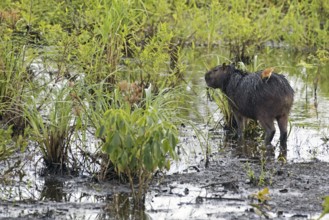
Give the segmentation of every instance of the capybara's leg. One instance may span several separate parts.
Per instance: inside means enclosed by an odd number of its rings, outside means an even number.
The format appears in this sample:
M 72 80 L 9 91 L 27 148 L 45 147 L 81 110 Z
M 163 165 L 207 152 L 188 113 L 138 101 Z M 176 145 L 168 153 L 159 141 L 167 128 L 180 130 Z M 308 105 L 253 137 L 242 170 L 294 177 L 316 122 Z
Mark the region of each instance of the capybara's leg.
M 266 146 L 270 146 L 275 133 L 275 129 L 273 121 L 274 120 L 270 118 L 266 118 L 266 119 L 259 120 L 259 121 L 261 125 L 265 130 L 266 134 L 265 137 L 265 144 Z
M 280 145 L 281 149 L 286 150 L 287 146 L 287 131 L 288 119 L 288 115 L 284 115 L 279 117 L 278 116 L 277 120 L 280 131 Z
M 237 123 L 238 127 L 238 137 L 239 141 L 245 140 L 244 139 L 244 131 L 246 124 L 246 118 L 242 116 L 242 115 L 237 112 L 234 112 L 234 117 Z

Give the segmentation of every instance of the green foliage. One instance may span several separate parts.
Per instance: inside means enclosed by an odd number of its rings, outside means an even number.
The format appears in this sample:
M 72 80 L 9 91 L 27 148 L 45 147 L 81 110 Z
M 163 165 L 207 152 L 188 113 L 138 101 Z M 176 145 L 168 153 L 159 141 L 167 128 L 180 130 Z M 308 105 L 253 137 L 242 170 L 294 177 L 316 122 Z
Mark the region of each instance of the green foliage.
M 325 19 L 329 14 L 329 3 L 326 1 L 310 1 L 304 0 L 302 1 L 291 1 L 286 3 L 284 9 L 285 13 L 281 22 L 282 30 L 282 34 L 285 41 L 291 46 L 298 49 L 301 49 L 305 47 L 310 48 L 314 47 L 317 48 L 328 48 L 328 33 L 329 23 L 327 19 Z
M 252 195 L 253 198 L 257 199 L 260 203 L 264 203 L 268 201 L 269 199 L 270 201 L 270 197 L 268 196 L 269 194 L 269 189 L 270 188 L 266 187 L 265 188 Z
M 267 212 L 271 210 L 271 207 L 268 205 L 267 204 L 270 199 L 269 194 L 269 189 L 270 188 L 266 187 L 265 188 L 261 190 L 256 193 L 251 195 L 252 200 L 253 199 L 255 199 L 259 202 L 257 203 L 255 203 L 249 204 L 255 208 L 255 211 L 258 215 L 263 216 L 266 218 L 270 218 L 269 217 Z
M 92 84 L 106 79 L 110 86 L 121 80 L 139 81 L 145 84 L 152 83 L 156 91 L 169 86 L 176 86 L 184 76 L 183 72 L 186 66 L 182 49 L 187 44 L 193 46 L 205 43 L 210 50 L 213 45 L 221 44 L 228 47 L 232 57 L 238 60 L 248 59 L 254 55 L 256 49 L 269 42 L 279 42 L 283 40 L 293 47 L 300 49 L 307 47 L 328 48 L 328 28 L 329 22 L 325 19 L 329 14 L 329 7 L 327 1 L 278 1 L 273 3 L 256 0 L 245 2 L 234 0 L 219 2 L 215 0 L 209 1 L 171 1 L 161 0 L 156 2 L 152 1 L 96 1 L 76 0 L 68 2 L 46 1 L 23 0 L 14 2 L 3 1 L 0 13 L 1 18 L 4 22 L 0 26 L 4 34 L 1 39 L 7 39 L 16 36 L 24 40 L 27 49 L 34 44 L 55 46 L 56 50 L 50 52 L 60 54 L 61 61 L 65 61 L 66 65 L 75 65 L 86 72 L 86 80 Z M 34 48 L 28 56 L 36 52 Z
M 270 40 L 276 40 L 278 37 L 277 27 L 274 23 L 278 23 L 280 16 L 280 8 L 273 5 L 268 5 L 268 3 L 263 1 L 244 2 L 233 0 L 221 4 L 218 10 L 219 16 L 222 18 L 219 23 L 219 31 L 222 32 L 221 36 L 225 43 L 227 43 L 232 54 L 234 56 L 239 60 L 244 60 L 249 56 L 253 54 L 256 46 L 261 46 Z
M 251 167 L 249 163 L 246 163 L 246 168 L 245 166 L 246 170 L 246 173 L 248 178 L 251 183 L 255 183 L 257 179 L 255 175 L 255 173 L 253 169 Z
M 329 196 L 325 196 L 324 199 L 322 206 L 323 206 L 323 211 L 319 217 L 318 220 L 322 218 L 327 214 L 329 213 Z
M 106 142 L 103 147 L 103 150 L 110 155 L 110 159 L 117 168 L 118 172 L 130 172 L 135 173 L 141 167 L 151 173 L 158 169 L 169 168 L 169 161 L 166 157 L 167 152 L 171 157 L 175 156 L 174 149 L 177 142 L 177 132 L 175 127 L 169 122 L 161 122 L 158 114 L 155 109 L 149 109 L 145 110 L 141 109 L 135 110 L 131 113 L 121 109 L 110 109 L 105 113 L 104 117 L 107 122 L 104 127 L 101 127 L 99 135 L 103 136 L 104 132 L 108 131 L 106 138 Z
M 24 58 L 24 51 L 21 42 L 17 42 L 11 39 L 3 38 L 0 35 L 0 117 L 2 117 L 4 123 L 8 123 L 10 125 L 14 125 L 17 127 L 24 127 L 24 123 L 21 116 L 21 106 L 22 100 L 21 93 L 25 85 L 26 75 L 23 67 L 22 62 Z
M 251 183 L 256 186 L 262 186 L 271 185 L 272 183 L 272 178 L 274 174 L 275 170 L 270 170 L 266 168 L 266 158 L 264 154 L 265 152 L 257 152 L 261 154 L 259 170 L 254 168 L 249 164 L 251 163 L 246 163 L 245 168 L 246 173 L 248 178 L 250 182 Z
M 138 59 L 136 63 L 132 62 L 133 63 L 127 63 L 131 69 L 130 74 L 129 75 L 132 81 L 137 80 L 146 84 L 151 83 L 157 87 L 162 88 L 169 84 L 167 80 L 169 75 L 168 72 L 168 66 L 164 64 L 170 60 L 170 54 L 168 53 L 169 47 L 173 34 L 168 28 L 168 24 L 163 23 L 158 26 L 157 31 L 156 29 L 157 34 L 151 37 L 146 45 L 142 47 L 135 44 L 131 45 L 131 49 L 133 53 L 137 55 Z
M 111 161 L 116 168 L 117 172 L 128 176 L 131 186 L 136 204 L 141 205 L 153 173 L 157 170 L 170 169 L 170 158 L 176 158 L 175 148 L 177 143 L 177 129 L 175 125 L 168 120 L 166 112 L 162 109 L 157 109 L 156 101 L 152 101 L 152 96 L 149 88 L 146 92 L 146 101 L 144 109 L 137 107 L 133 110 L 130 108 L 109 109 L 104 115 L 104 124 L 98 129 L 97 133 L 99 137 L 103 137 L 105 141 L 102 148 L 103 151 L 108 154 Z M 136 176 L 139 188 L 137 192 L 134 191 L 134 180 Z
M 68 152 L 75 129 L 74 120 L 75 116 L 72 111 L 73 103 L 69 96 L 67 98 L 67 89 L 59 92 L 54 99 L 49 99 L 49 98 L 42 103 L 37 103 L 33 97 L 29 102 L 29 105 L 24 108 L 24 114 L 30 127 L 26 129 L 25 133 L 31 136 L 31 137 L 37 144 L 43 156 L 44 162 L 49 169 L 56 172 L 65 170 L 67 168 L 68 158 Z
M 224 124 L 230 128 L 233 128 L 233 119 L 234 121 L 233 113 L 229 105 L 227 97 L 219 90 L 211 89 L 212 88 L 208 89 L 209 96 L 213 99 L 218 106 L 220 110 L 224 117 Z
M 12 128 L 9 128 L 5 130 L 4 129 L 0 129 L 0 161 L 3 160 L 7 159 L 16 149 L 16 148 L 13 142 L 11 137 L 12 133 Z

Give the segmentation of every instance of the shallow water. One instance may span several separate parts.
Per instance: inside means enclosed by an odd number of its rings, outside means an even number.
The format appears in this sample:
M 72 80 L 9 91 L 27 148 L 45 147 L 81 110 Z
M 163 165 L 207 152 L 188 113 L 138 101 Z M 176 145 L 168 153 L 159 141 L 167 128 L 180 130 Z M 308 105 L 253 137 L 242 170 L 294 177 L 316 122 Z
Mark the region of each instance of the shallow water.
M 40 170 L 43 166 L 37 151 L 28 151 L 23 154 L 19 154 L 9 161 L 2 161 L 0 165 L 1 170 L 7 170 L 11 167 L 18 167 L 20 171 L 1 177 L 12 181 L 2 183 L 0 190 L 1 197 L 0 204 L 0 218 L 27 218 L 66 219 L 129 219 L 133 218 L 142 219 L 184 219 L 191 218 L 198 219 L 213 218 L 220 219 L 233 213 L 237 216 L 241 216 L 252 207 L 246 201 L 250 192 L 244 191 L 235 194 L 227 191 L 222 187 L 216 188 L 217 192 L 211 191 L 204 187 L 206 183 L 201 180 L 194 180 L 193 184 L 180 181 L 179 178 L 168 187 L 162 188 L 156 184 L 146 197 L 145 210 L 132 210 L 129 187 L 118 182 L 110 182 L 95 183 L 86 173 L 82 172 L 79 177 L 40 176 Z M 321 69 L 317 93 L 315 97 L 313 83 L 316 71 L 303 68 L 296 65 L 304 57 L 300 55 L 292 55 L 284 51 L 277 51 L 270 56 L 258 57 L 259 63 L 269 63 L 273 66 L 279 66 L 287 77 L 295 91 L 295 100 L 290 119 L 290 127 L 291 131 L 288 140 L 287 162 L 292 163 L 297 163 L 317 160 L 329 162 L 329 135 L 328 131 L 329 119 L 329 81 L 324 80 L 329 69 L 328 65 Z M 172 166 L 166 175 L 208 172 L 205 168 L 207 162 L 214 164 L 225 164 L 227 160 L 235 159 L 252 161 L 252 159 L 259 160 L 259 151 L 255 151 L 251 154 L 241 153 L 235 142 L 228 139 L 224 130 L 217 126 L 222 116 L 215 103 L 207 100 L 204 81 L 205 63 L 209 66 L 219 63 L 217 55 L 210 55 L 202 58 L 189 68 L 191 84 L 186 85 L 187 90 L 192 90 L 198 94 L 193 102 L 188 104 L 195 110 L 189 113 L 194 120 L 190 125 L 180 126 L 180 141 L 179 145 L 180 161 L 172 161 Z M 279 136 L 278 127 L 273 143 L 277 143 Z M 225 194 L 225 199 L 206 199 L 218 197 Z M 94 146 L 96 142 L 89 138 L 90 145 Z M 269 214 L 273 217 L 278 217 L 276 213 Z M 29 149 L 35 149 L 32 142 Z M 276 151 L 276 158 L 280 153 Z M 286 213 L 286 217 L 289 217 L 290 213 Z
M 314 159 L 329 162 L 329 114 L 329 81 L 326 80 L 329 69 L 329 65 L 322 66 L 318 71 L 317 67 L 309 69 L 299 66 L 300 62 L 306 58 L 302 55 L 298 54 L 290 54 L 284 51 L 275 51 L 270 55 L 263 58 L 261 57 L 258 58 L 261 67 L 266 68 L 262 63 L 268 63 L 274 66 L 278 66 L 275 71 L 280 71 L 280 73 L 286 76 L 295 91 L 295 99 L 293 107 L 290 114 L 290 119 L 289 128 L 291 131 L 288 140 L 288 150 L 286 159 L 290 162 L 300 162 L 314 160 Z M 216 104 L 202 101 L 202 106 L 208 105 L 208 117 L 216 108 Z M 279 138 L 279 130 L 276 123 L 276 132 L 272 144 L 277 145 Z M 215 121 L 222 117 L 218 111 Z M 203 82 L 203 75 L 199 79 Z M 279 152 L 275 153 L 278 157 Z M 318 81 L 315 86 L 316 79 Z M 223 140 L 223 137 L 218 138 Z
M 290 116 L 290 121 L 289 125 L 290 133 L 288 139 L 288 149 L 286 159 L 287 163 L 298 163 L 314 161 L 320 161 L 329 162 L 329 134 L 328 130 L 329 120 L 329 102 L 328 81 L 318 81 L 317 94 L 314 93 L 315 89 L 314 80 L 314 70 L 307 70 L 311 76 L 305 77 L 306 68 L 296 67 L 291 71 L 283 70 L 282 74 L 286 76 L 295 91 L 295 101 Z M 207 158 L 207 153 L 210 154 L 210 160 L 212 164 L 222 160 L 223 157 L 229 160 L 232 158 L 241 158 L 240 152 L 237 153 L 237 147 L 235 141 L 227 141 L 225 133 L 220 127 L 216 126 L 222 117 L 217 105 L 213 102 L 209 102 L 206 97 L 205 89 L 201 89 L 195 109 L 206 119 L 211 118 L 210 123 L 197 125 L 199 131 L 192 138 L 189 134 L 193 133 L 193 128 L 189 127 L 181 128 L 181 135 L 180 140 L 185 150 L 181 157 L 180 161 L 172 166 L 168 174 L 198 172 L 204 169 Z M 210 218 L 223 219 L 227 218 L 240 219 L 237 216 L 243 217 L 245 212 L 251 209 L 251 206 L 244 201 L 248 196 L 247 192 L 232 196 L 237 199 L 244 198 L 240 201 L 222 200 L 207 200 L 201 204 L 197 203 L 197 198 L 205 196 L 212 197 L 212 192 L 208 193 L 204 188 L 201 188 L 198 180 L 190 180 L 195 184 L 189 185 L 175 182 L 171 185 L 177 192 L 173 195 L 169 194 L 155 196 L 153 192 L 149 193 L 150 202 L 146 204 L 147 211 L 153 219 L 163 218 L 176 219 L 203 219 Z M 267 212 L 270 218 L 288 218 L 295 217 L 304 219 L 315 218 L 320 215 L 316 213 L 302 214 L 286 213 L 282 216 L 276 213 Z M 251 157 L 259 161 L 259 150 L 251 154 L 245 154 L 241 157 L 245 157 L 250 161 Z M 197 77 L 198 86 L 205 88 L 203 75 L 199 74 Z M 279 130 L 276 124 L 276 133 L 272 143 L 277 146 L 279 139 Z M 329 68 L 327 64 L 320 72 L 324 79 Z M 294 61 L 290 64 L 280 64 L 286 66 L 295 65 L 295 59 L 303 59 L 300 57 L 295 57 Z M 278 148 L 275 153 L 276 159 L 279 155 Z M 187 188 L 191 194 L 184 194 Z M 261 145 L 261 143 L 256 143 L 256 145 Z

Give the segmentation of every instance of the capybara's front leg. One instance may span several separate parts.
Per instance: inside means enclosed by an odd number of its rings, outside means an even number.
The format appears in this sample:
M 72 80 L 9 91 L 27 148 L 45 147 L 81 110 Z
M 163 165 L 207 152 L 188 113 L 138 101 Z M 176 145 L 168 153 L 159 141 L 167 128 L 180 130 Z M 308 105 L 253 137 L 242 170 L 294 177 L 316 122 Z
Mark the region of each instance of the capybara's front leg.
M 234 112 L 234 117 L 237 123 L 238 129 L 238 140 L 241 141 L 239 142 L 244 141 L 244 131 L 246 126 L 246 122 L 247 122 L 246 118 L 242 116 L 242 115 L 237 112 Z

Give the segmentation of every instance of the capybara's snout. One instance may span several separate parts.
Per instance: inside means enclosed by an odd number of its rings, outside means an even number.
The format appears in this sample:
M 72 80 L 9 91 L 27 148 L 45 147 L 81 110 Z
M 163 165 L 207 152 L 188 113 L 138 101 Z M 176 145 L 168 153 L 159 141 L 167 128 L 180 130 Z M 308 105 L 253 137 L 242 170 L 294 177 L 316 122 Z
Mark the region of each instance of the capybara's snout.
M 211 72 L 209 70 L 205 75 L 205 79 L 207 86 L 209 86 L 211 77 L 210 76 Z

